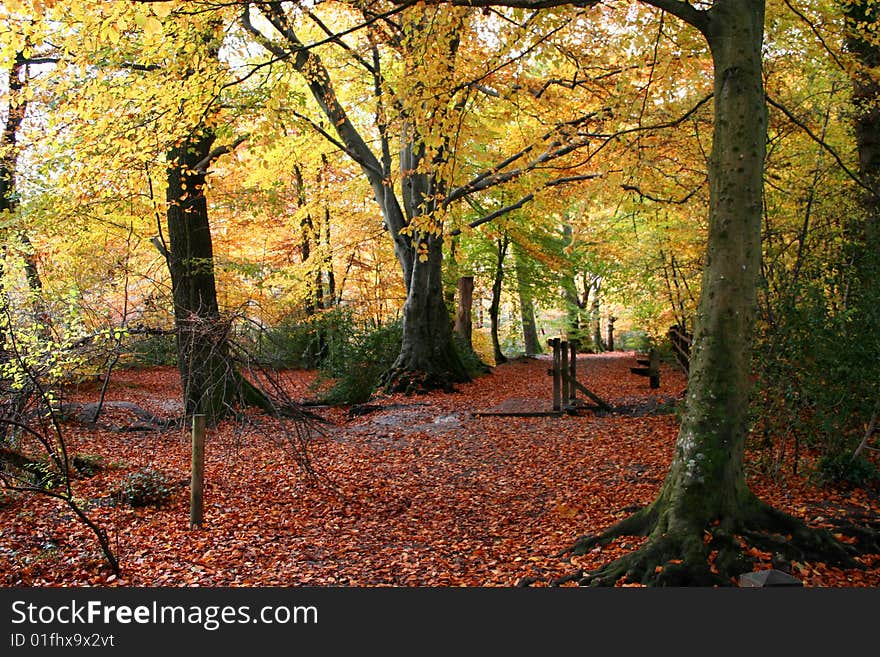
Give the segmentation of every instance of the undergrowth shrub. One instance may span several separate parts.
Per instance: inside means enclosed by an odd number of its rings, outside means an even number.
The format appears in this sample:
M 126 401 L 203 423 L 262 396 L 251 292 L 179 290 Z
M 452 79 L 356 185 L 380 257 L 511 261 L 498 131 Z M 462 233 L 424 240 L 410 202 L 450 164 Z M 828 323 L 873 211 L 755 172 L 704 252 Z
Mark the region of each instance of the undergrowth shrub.
M 816 481 L 848 481 L 853 484 L 868 474 L 867 465 L 849 461 L 876 409 L 880 385 L 880 330 L 880 286 L 876 286 L 876 276 L 865 273 L 857 276 L 859 268 L 806 261 L 801 278 L 790 282 L 785 279 L 775 287 L 791 291 L 780 300 L 770 299 L 774 304 L 768 320 L 759 322 L 754 353 L 755 391 L 752 406 L 754 428 L 750 442 L 765 470 L 779 471 L 784 462 L 797 472 L 799 458 L 810 450 L 822 455 Z M 880 271 L 880 267 L 864 265 L 864 271 Z
M 854 457 L 846 452 L 821 457 L 816 464 L 813 479 L 819 486 L 845 486 L 864 487 L 869 484 L 880 479 L 880 471 L 872 462 L 861 456 Z
M 269 327 L 246 327 L 241 337 L 247 343 L 252 354 L 262 366 L 272 369 L 318 369 L 326 355 L 326 336 L 338 321 L 339 313 L 336 309 L 308 317 L 287 317 L 277 324 Z
M 143 507 L 150 506 L 161 507 L 171 499 L 173 492 L 173 484 L 166 475 L 151 468 L 142 468 L 123 477 L 118 487 L 113 494 L 119 501 L 134 507 Z
M 176 342 L 176 336 L 172 335 L 146 335 L 130 336 L 124 360 L 126 366 L 135 367 L 176 366 L 178 357 Z
M 347 404 L 362 403 L 368 400 L 376 389 L 382 374 L 390 369 L 400 352 L 402 341 L 402 326 L 399 320 L 378 326 L 356 322 L 350 312 L 340 309 L 332 312 L 337 313 L 338 321 L 329 326 L 325 335 L 326 343 L 326 354 L 321 365 L 317 386 L 332 382 L 329 388 L 321 394 L 324 402 L 332 404 Z

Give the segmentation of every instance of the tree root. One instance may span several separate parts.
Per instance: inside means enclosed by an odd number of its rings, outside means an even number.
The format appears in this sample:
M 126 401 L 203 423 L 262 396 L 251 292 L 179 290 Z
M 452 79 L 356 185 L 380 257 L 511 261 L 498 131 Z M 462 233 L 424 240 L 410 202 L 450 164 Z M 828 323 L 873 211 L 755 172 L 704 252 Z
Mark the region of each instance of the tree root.
M 73 420 L 88 426 L 94 426 L 111 431 L 119 432 L 132 431 L 163 431 L 180 426 L 179 420 L 162 418 L 130 402 L 120 401 L 104 401 L 101 405 L 97 402 L 83 403 L 64 403 L 57 410 L 60 414 L 62 420 Z M 95 416 L 99 409 L 111 409 L 125 411 L 133 415 L 136 420 L 128 425 L 121 426 L 104 424 L 96 425 Z
M 637 583 L 648 586 L 736 586 L 738 576 L 755 569 L 755 548 L 772 553 L 774 565 L 784 570 L 791 561 L 819 561 L 846 568 L 864 568 L 854 557 L 858 552 L 855 547 L 838 541 L 828 530 L 808 526 L 800 520 L 754 499 L 737 521 L 712 521 L 701 527 L 691 526 L 688 531 L 665 532 L 658 529 L 660 510 L 653 504 L 622 520 L 599 535 L 582 537 L 558 556 L 587 554 L 593 547 L 606 545 L 615 539 L 626 536 L 647 536 L 648 540 L 638 549 L 588 573 L 579 572 L 553 581 L 552 586 L 574 581 L 583 586 L 613 586 L 623 583 Z M 877 533 L 869 528 L 862 528 L 862 536 L 870 536 L 876 541 Z
M 436 390 L 442 390 L 446 392 L 455 392 L 454 384 L 468 381 L 461 377 L 456 377 L 449 373 L 418 371 L 405 368 L 394 368 L 385 373 L 381 378 L 380 387 L 388 393 L 422 394 Z

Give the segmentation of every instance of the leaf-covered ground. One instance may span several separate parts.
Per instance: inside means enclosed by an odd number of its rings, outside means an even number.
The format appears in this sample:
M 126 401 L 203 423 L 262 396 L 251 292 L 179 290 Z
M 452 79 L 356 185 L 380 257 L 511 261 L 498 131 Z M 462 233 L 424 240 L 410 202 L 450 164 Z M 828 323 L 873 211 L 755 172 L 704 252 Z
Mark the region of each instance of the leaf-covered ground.
M 634 353 L 580 356 L 578 379 L 623 412 L 604 414 L 587 411 L 561 417 L 479 417 L 478 412 L 497 409 L 549 410 L 551 389 L 547 358 L 515 360 L 452 393 L 378 397 L 358 415 L 345 408 L 316 408 L 330 423 L 310 441 L 311 466 L 331 483 L 311 482 L 292 459 L 276 422 L 255 415 L 245 426 L 226 425 L 208 433 L 204 530 L 189 530 L 189 436 L 185 430 L 135 431 L 89 430 L 74 423 L 64 425 L 71 453 L 102 456 L 106 469 L 76 482 L 76 492 L 99 523 L 107 529 L 122 564 L 123 576 L 115 578 L 103 562 L 94 539 L 61 503 L 42 497 L 4 496 L 0 510 L 0 585 L 7 586 L 389 586 L 544 586 L 578 568 L 591 569 L 638 545 L 639 539 L 622 539 L 568 563 L 557 556 L 579 536 L 599 531 L 653 499 L 666 473 L 677 431 L 674 405 L 685 384 L 682 374 L 664 367 L 660 390 L 650 390 L 647 379 L 630 374 Z M 808 483 L 809 455 L 802 458 L 798 477 L 787 468 L 771 477 L 752 470 L 749 483 L 762 498 L 816 526 L 844 514 L 879 519 L 880 505 L 876 490 L 821 490 Z M 166 418 L 179 410 L 177 371 L 169 367 L 116 372 L 107 399 L 129 401 Z M 172 502 L 161 508 L 114 505 L 113 493 L 123 476 L 147 466 L 165 474 L 173 484 Z M 880 586 L 880 555 L 861 556 L 866 570 L 838 570 L 821 563 L 794 563 L 792 573 L 812 587 Z M 288 381 L 296 397 L 310 397 L 310 373 L 291 373 Z M 99 386 L 84 386 L 71 394 L 76 401 L 95 401 Z M 132 421 L 121 409 L 110 409 L 101 422 L 119 425 Z M 771 555 L 755 553 L 767 568 Z

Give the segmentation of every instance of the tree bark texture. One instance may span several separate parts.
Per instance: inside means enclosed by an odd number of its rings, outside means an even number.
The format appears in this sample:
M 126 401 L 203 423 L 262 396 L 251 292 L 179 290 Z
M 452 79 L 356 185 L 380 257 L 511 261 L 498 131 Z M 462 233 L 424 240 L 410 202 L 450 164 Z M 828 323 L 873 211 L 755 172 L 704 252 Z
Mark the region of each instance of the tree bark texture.
M 196 166 L 209 155 L 214 139 L 212 134 L 206 133 L 181 143 L 169 152 L 167 175 L 167 223 L 169 238 L 168 264 L 171 278 L 178 351 L 178 363 L 183 391 L 186 417 L 202 412 L 210 426 L 229 414 L 237 402 L 259 403 L 260 394 L 242 378 L 231 359 L 228 346 L 229 322 L 221 318 L 217 299 L 212 242 L 205 192 L 205 173 Z
M 457 307 L 454 331 L 459 337 L 464 346 L 469 350 L 473 351 L 472 338 L 472 314 L 473 302 L 474 280 L 474 276 L 462 276 L 458 278 L 457 289 Z

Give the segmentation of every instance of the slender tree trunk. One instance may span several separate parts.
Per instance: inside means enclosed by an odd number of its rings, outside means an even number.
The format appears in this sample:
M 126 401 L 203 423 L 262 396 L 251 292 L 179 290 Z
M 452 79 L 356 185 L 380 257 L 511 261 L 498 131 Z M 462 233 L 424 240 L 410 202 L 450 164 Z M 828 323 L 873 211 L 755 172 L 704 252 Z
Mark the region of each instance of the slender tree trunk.
M 336 300 L 336 281 L 333 264 L 329 206 L 325 205 L 321 230 L 322 270 L 321 272 L 322 280 L 321 286 L 324 291 L 324 308 L 327 309 L 334 307 Z
M 565 308 L 567 317 L 566 328 L 566 333 L 570 339 L 579 339 L 581 335 L 581 312 L 586 299 L 582 302 L 578 293 L 575 277 L 575 269 L 573 265 L 565 275 L 564 273 L 562 284 L 562 291 L 565 301 Z M 571 225 L 565 224 L 563 227 L 563 236 L 566 246 L 571 245 L 573 238 L 573 231 Z
M 497 257 L 492 289 L 492 297 L 490 305 L 490 329 L 493 347 L 493 354 L 496 365 L 506 362 L 508 360 L 502 351 L 499 338 L 499 316 L 501 300 L 501 296 L 504 274 L 503 265 L 509 243 L 509 239 L 506 235 L 497 240 Z
M 523 334 L 524 349 L 527 356 L 539 354 L 543 352 L 538 336 L 535 315 L 535 305 L 529 288 L 524 260 L 525 256 L 514 242 L 513 251 L 515 262 L 515 268 Z
M 472 338 L 472 312 L 473 302 L 474 280 L 474 276 L 462 276 L 458 278 L 457 295 L 458 301 L 454 331 L 460 338 L 463 344 L 468 350 L 473 351 Z
M 600 299 L 599 295 L 601 287 L 601 279 L 597 276 L 591 276 L 592 284 L 589 288 L 592 300 L 590 307 L 590 316 L 592 339 L 595 353 L 600 353 L 604 350 L 605 346 L 602 339 L 601 329 Z
M 19 199 L 14 185 L 18 166 L 18 132 L 26 114 L 28 102 L 24 93 L 27 83 L 27 64 L 23 54 L 19 52 L 15 56 L 9 69 L 7 79 L 8 92 L 7 96 L 6 117 L 0 137 L 0 217 L 5 217 L 4 222 L 9 226 L 14 226 L 15 222 L 8 219 L 18 213 Z M 17 234 L 23 248 L 22 254 L 25 274 L 32 297 L 34 319 L 43 332 L 49 331 L 45 325 L 51 320 L 45 312 L 42 300 L 42 283 L 30 241 L 27 235 L 7 226 L 3 231 L 3 255 L 5 255 L 7 244 Z M 5 316 L 8 302 L 5 292 L 0 288 L 0 315 Z M 5 274 L 5 264 L 0 260 L 0 280 Z M 5 336 L 0 330 L 0 351 L 5 341 Z

